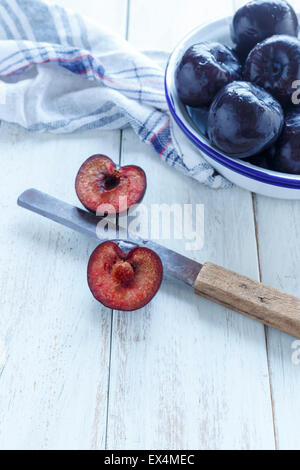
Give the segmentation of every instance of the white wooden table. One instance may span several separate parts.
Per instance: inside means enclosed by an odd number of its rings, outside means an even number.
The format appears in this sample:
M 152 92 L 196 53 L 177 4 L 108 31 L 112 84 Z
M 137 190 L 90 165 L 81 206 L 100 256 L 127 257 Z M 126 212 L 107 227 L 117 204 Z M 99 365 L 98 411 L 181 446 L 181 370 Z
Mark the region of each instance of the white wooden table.
M 267 199 L 237 188 L 221 191 L 210 190 L 162 164 L 152 150 L 141 144 L 131 130 L 120 133 L 92 131 L 69 136 L 36 135 L 2 122 L 0 129 L 2 180 L 0 187 L 0 204 L 2 220 L 0 231 L 1 267 L 0 302 L 0 449 L 13 449 L 293 449 L 300 448 L 299 418 L 300 414 L 300 368 L 292 360 L 294 339 L 192 295 L 190 290 L 171 282 L 165 282 L 156 298 L 143 310 L 131 313 L 113 312 L 103 307 L 92 298 L 86 283 L 86 266 L 89 255 L 96 244 L 80 235 L 17 207 L 17 196 L 28 187 L 35 187 L 72 203 L 78 203 L 73 186 L 75 175 L 82 161 L 91 154 L 102 152 L 123 163 L 135 162 L 144 168 L 148 176 L 148 188 L 144 203 L 203 203 L 205 207 L 205 247 L 192 255 L 199 261 L 212 261 L 300 296 L 300 203 Z M 232 12 L 232 1 L 166 0 L 59 0 L 61 4 L 77 10 L 116 30 L 141 49 L 171 49 L 182 35 L 200 23 Z M 182 241 L 172 241 L 172 247 L 183 253 Z

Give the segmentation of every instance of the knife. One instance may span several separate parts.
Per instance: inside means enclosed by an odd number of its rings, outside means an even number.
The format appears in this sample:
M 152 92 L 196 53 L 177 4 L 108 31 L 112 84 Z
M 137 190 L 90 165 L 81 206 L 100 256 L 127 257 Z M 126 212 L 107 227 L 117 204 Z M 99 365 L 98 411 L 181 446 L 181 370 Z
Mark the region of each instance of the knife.
M 164 274 L 180 281 L 193 288 L 196 294 L 260 322 L 298 338 L 300 338 L 300 299 L 258 282 L 209 262 L 202 264 L 149 240 L 140 237 L 135 234 L 130 233 L 130 238 L 122 227 L 118 228 L 119 232 L 117 239 L 115 228 L 108 224 L 108 228 L 104 239 L 99 240 L 99 233 L 97 229 L 100 217 L 62 201 L 35 189 L 28 189 L 19 196 L 18 205 L 88 236 L 98 241 L 112 240 L 118 243 L 121 249 L 128 251 L 134 246 L 145 246 L 156 252 L 160 257 L 163 264 Z

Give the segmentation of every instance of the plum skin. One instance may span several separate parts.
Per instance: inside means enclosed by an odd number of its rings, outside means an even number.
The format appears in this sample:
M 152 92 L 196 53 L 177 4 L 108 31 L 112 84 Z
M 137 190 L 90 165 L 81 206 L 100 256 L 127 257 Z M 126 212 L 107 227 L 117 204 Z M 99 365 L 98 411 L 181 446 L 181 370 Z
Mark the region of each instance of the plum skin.
M 294 113 L 288 113 L 286 117 L 285 125 L 282 133 L 275 147 L 274 155 L 272 159 L 271 169 L 277 171 L 287 173 L 300 175 L 300 114 Z
M 177 91 L 180 98 L 183 103 L 189 106 L 196 107 L 206 106 L 210 105 L 216 94 L 222 87 L 233 81 L 241 79 L 241 66 L 237 58 L 229 48 L 221 44 L 214 42 L 210 43 L 202 42 L 193 45 L 185 52 L 176 70 L 175 79 Z
M 295 81 L 300 79 L 300 41 L 296 38 L 284 35 L 278 35 L 267 39 L 255 46 L 248 56 L 245 64 L 244 75 L 245 80 L 250 81 L 264 88 L 276 98 L 283 106 L 292 104 L 292 96 L 295 91 L 293 84 Z
M 211 144 L 225 153 L 235 158 L 246 158 L 257 154 L 270 147 L 276 141 L 280 134 L 284 123 L 284 114 L 280 105 L 271 95 L 261 88 L 250 83 L 244 82 L 233 82 L 222 89 L 217 95 L 210 108 L 208 120 L 208 134 Z
M 272 165 L 271 164 L 273 156 L 273 150 L 274 146 L 265 151 L 248 158 L 244 159 L 244 161 L 246 161 L 251 164 L 258 167 L 268 169 L 272 169 Z
M 250 51 L 256 44 L 261 42 L 265 39 L 274 35 L 282 34 L 297 37 L 298 33 L 298 21 L 297 16 L 293 8 L 285 0 L 264 0 L 262 1 L 252 1 L 241 7 L 235 14 L 232 22 L 231 31 L 232 40 L 237 46 L 237 51 L 238 55 L 245 59 Z

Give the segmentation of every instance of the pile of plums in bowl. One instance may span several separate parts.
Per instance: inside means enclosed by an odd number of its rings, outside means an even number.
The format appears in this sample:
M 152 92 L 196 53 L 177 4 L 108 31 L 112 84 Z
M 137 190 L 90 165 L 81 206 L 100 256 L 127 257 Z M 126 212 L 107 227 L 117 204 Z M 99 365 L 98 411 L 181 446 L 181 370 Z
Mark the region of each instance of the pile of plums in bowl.
M 217 42 L 200 42 L 193 45 L 184 52 L 176 69 L 175 80 L 178 96 L 187 108 L 189 114 L 200 130 L 209 140 L 212 146 L 233 158 L 243 159 L 255 165 L 285 173 L 300 174 L 300 76 L 300 41 L 298 37 L 298 21 L 295 11 L 285 0 L 255 0 L 248 3 L 236 12 L 231 25 L 231 37 L 236 47 L 232 48 Z

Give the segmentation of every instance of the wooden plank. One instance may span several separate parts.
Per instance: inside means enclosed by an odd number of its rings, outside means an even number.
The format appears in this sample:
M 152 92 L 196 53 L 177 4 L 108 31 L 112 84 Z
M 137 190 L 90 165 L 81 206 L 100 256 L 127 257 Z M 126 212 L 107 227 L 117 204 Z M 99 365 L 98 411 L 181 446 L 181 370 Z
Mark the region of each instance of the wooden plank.
M 287 292 L 300 297 L 300 272 L 299 268 L 300 256 L 299 236 L 300 230 L 300 207 L 298 201 L 283 201 L 257 196 L 256 199 L 258 236 L 260 252 L 260 260 L 262 281 Z M 299 343 L 294 343 L 294 338 L 269 328 L 268 333 L 268 349 L 273 397 L 276 436 L 279 449 L 300 449 L 300 436 L 298 430 L 298 424 L 295 418 L 300 412 L 300 407 L 298 394 L 300 385 L 299 365 L 296 360 L 299 356 Z
M 299 230 L 299 202 L 280 201 L 255 195 L 256 214 L 260 260 L 261 277 L 262 281 L 300 297 L 299 283 L 300 275 L 298 266 L 300 257 L 298 238 Z M 299 343 L 295 342 L 290 336 L 271 329 L 267 329 L 267 340 L 273 407 L 275 432 L 278 449 L 300 449 L 300 438 L 295 418 L 300 412 L 298 396 L 298 391 L 300 384 L 297 370 L 299 353 Z M 300 7 L 299 0 L 290 0 L 289 3 L 300 13 Z M 235 0 L 238 6 L 247 2 Z
M 117 314 L 114 318 L 108 445 L 118 448 L 126 447 L 195 448 L 260 448 L 273 446 L 272 420 L 263 328 L 209 303 L 189 299 L 188 292 L 169 282 L 150 305 L 139 314 Z M 182 202 L 198 201 L 205 202 L 206 212 L 206 238 L 209 242 L 198 256 L 202 259 L 215 258 L 231 267 L 235 265 L 254 277 L 257 275 L 251 202 L 248 194 L 238 190 L 230 193 L 215 193 L 213 201 L 210 192 L 160 164 L 150 150 L 137 149 L 136 138 L 130 133 L 126 133 L 123 154 L 124 163 L 140 162 L 154 182 L 152 190 L 148 187 L 147 200 L 161 202 Z M 182 2 L 164 2 L 139 11 L 141 3 L 132 1 L 131 12 L 129 38 L 142 48 L 172 47 L 181 35 L 198 23 L 196 12 L 202 13 L 199 2 L 186 5 L 181 15 Z M 151 15 L 155 15 L 156 34 L 145 35 L 145 17 L 151 25 Z M 260 395 L 261 411 L 253 414 L 251 394 Z M 157 10 L 162 18 L 168 18 L 169 24 L 176 24 L 176 28 L 165 28 L 164 22 L 159 29 Z M 246 230 L 233 236 L 230 227 L 237 223 Z M 236 244 L 246 242 L 247 252 L 236 249 Z M 215 230 L 216 211 L 219 215 L 220 232 Z M 164 190 L 167 180 L 174 182 L 172 186 Z M 189 19 L 183 23 L 192 10 L 193 25 Z M 243 221 L 239 220 L 241 204 L 243 208 Z M 233 376 L 226 376 L 226 368 L 231 369 Z M 176 18 L 183 18 L 179 28 Z M 227 256 L 235 251 L 236 259 Z M 249 347 L 249 342 L 256 344 L 257 348 Z M 158 305 L 164 305 L 163 315 Z M 226 251 L 226 243 L 233 245 Z M 250 370 L 245 366 L 244 359 L 250 366 Z M 227 325 L 233 321 L 232 329 Z M 229 337 L 223 337 L 224 330 Z
M 16 202 L 18 195 L 28 187 L 35 187 L 72 203 L 78 203 L 74 189 L 74 182 L 77 170 L 85 158 L 92 154 L 102 152 L 119 159 L 120 133 L 92 131 L 71 135 L 38 135 L 2 123 L 0 129 L 1 153 L 4 175 L 0 190 L 0 204 L 3 221 L 0 230 L 0 254 L 2 270 L 0 289 L 0 449 L 100 449 L 105 447 L 111 324 L 111 312 L 98 304 L 92 297 L 87 286 L 86 271 L 88 257 L 96 244 L 82 236 L 17 207 Z M 126 22 L 124 2 L 120 0 L 104 1 L 69 2 L 60 0 L 59 4 L 71 6 L 83 12 L 93 11 L 94 20 L 125 32 Z
M 180 286 L 175 282 L 168 281 L 164 283 L 156 298 L 143 310 L 131 313 L 114 313 L 113 328 L 108 430 L 108 448 L 217 449 L 257 449 L 274 447 L 273 427 L 264 331 L 263 326 L 191 294 L 192 290 Z M 162 164 L 150 149 L 145 149 L 131 132 L 126 132 L 123 144 L 123 161 L 127 164 L 134 162 L 144 168 L 148 176 L 148 188 L 144 202 L 149 208 L 151 203 L 203 203 L 205 207 L 205 245 L 201 251 L 186 254 L 180 241 L 162 242 L 189 256 L 193 255 L 198 261 L 210 260 L 254 278 L 258 277 L 254 228 L 250 194 L 237 188 L 229 191 L 211 191 Z
M 114 312 L 108 422 L 108 449 L 132 448 L 191 449 L 247 449 L 275 448 L 264 330 L 263 326 L 191 294 L 191 290 L 180 286 L 175 282 L 165 281 L 156 298 L 143 310 L 131 313 Z M 152 150 L 140 144 L 131 131 L 125 131 L 123 139 L 122 162 L 126 164 L 133 162 L 142 166 L 148 175 L 148 188 L 144 201 L 148 208 L 154 203 L 203 203 L 205 208 L 205 243 L 202 250 L 187 254 L 201 261 L 210 260 L 254 278 L 258 277 L 254 222 L 250 194 L 237 188 L 229 191 L 212 191 L 161 163 Z M 186 31 L 205 18 L 208 6 L 194 1 L 184 2 L 167 1 L 146 3 L 132 0 L 129 33 L 130 40 L 138 46 L 152 48 L 170 48 Z M 161 242 L 184 253 L 182 241 Z M 192 21 L 183 19 L 193 10 Z M 155 23 L 155 33 L 147 27 Z
M 0 130 L 2 158 L 6 173 L 5 181 L 1 186 L 1 209 L 5 222 L 1 226 L 1 263 L 4 268 L 1 283 L 0 339 L 4 346 L 5 359 L 0 371 L 0 448 L 103 448 L 105 440 L 107 394 L 110 340 L 111 313 L 92 300 L 86 281 L 86 268 L 89 255 L 96 244 L 81 236 L 16 206 L 17 196 L 27 187 L 36 187 L 72 203 L 78 203 L 74 191 L 74 180 L 76 172 L 84 158 L 100 150 L 112 155 L 119 152 L 119 135 L 102 134 L 101 149 L 99 143 L 99 132 L 94 131 L 74 136 L 35 136 L 15 127 L 2 125 Z

